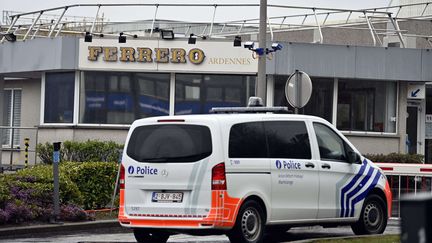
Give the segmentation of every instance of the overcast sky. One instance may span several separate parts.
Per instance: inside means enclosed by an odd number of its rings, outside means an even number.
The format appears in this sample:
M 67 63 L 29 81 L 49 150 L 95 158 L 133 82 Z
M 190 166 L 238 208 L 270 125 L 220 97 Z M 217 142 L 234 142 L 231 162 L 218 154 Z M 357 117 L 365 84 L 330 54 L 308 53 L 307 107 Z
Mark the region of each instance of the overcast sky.
M 82 0 L 78 1 L 64 0 L 0 0 L 0 11 L 7 10 L 22 12 L 28 12 L 74 4 L 85 3 L 188 3 L 209 3 L 213 4 L 224 3 L 232 4 L 233 3 L 254 3 L 258 4 L 260 0 L 195 0 L 186 1 L 182 0 L 161 0 L 157 1 L 137 0 L 129 0 L 125 1 L 117 0 Z M 358 9 L 380 7 L 386 7 L 392 0 L 268 0 L 268 4 L 276 4 L 296 6 L 337 8 L 350 9 Z M 170 19 L 190 21 L 211 21 L 213 11 L 213 7 L 203 8 L 162 7 L 159 7 L 157 19 Z M 154 14 L 154 7 L 149 7 L 117 8 L 112 7 L 108 8 L 102 8 L 101 12 L 107 18 L 112 21 L 125 21 L 145 19 L 152 19 Z M 231 8 L 218 8 L 216 14 L 216 21 L 236 20 L 246 18 L 255 18 L 259 16 L 259 8 Z M 75 8 L 68 11 L 67 15 L 72 15 L 94 17 L 97 8 L 81 7 L 83 8 Z M 269 8 L 267 13 L 271 16 L 275 16 L 290 15 L 300 13 L 299 10 L 285 10 Z M 394 0 L 393 5 L 399 1 Z

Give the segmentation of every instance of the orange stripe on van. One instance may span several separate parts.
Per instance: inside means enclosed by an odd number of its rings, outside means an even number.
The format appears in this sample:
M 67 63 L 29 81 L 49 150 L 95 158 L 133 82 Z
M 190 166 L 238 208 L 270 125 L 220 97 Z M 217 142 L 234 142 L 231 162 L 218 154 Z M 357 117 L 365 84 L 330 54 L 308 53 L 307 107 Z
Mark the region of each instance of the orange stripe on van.
M 132 226 L 159 227 L 184 227 L 197 228 L 205 226 L 212 226 L 216 228 L 233 228 L 242 200 L 238 198 L 230 197 L 226 190 L 218 190 L 212 191 L 212 197 L 211 208 L 209 213 L 205 218 L 187 219 L 129 219 L 125 213 L 124 203 L 124 191 L 122 188 L 120 192 L 119 213 L 118 218 L 119 222 L 125 224 Z
M 386 183 L 384 191 L 386 197 L 387 203 L 388 212 L 388 216 L 389 218 L 392 214 L 392 194 L 391 189 L 387 180 Z

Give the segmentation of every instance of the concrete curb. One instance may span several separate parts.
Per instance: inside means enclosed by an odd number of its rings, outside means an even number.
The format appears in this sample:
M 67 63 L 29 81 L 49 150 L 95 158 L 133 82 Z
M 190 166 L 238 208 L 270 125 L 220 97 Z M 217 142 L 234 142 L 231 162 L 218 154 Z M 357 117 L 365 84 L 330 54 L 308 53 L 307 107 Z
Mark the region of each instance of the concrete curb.
M 395 236 L 398 234 L 389 234 L 387 235 L 379 234 L 377 235 L 367 235 L 361 236 L 357 235 L 349 236 L 333 237 L 323 238 L 318 238 L 303 240 L 294 241 L 290 241 L 290 243 L 313 243 L 314 241 L 333 240 L 353 239 L 363 239 L 368 240 L 366 239 L 375 237 L 384 236 Z
M 89 230 L 89 228 L 96 230 L 102 228 L 106 229 L 107 228 L 122 228 L 116 219 L 114 220 L 103 220 L 83 222 L 70 223 L 56 224 L 32 225 L 33 226 L 20 226 L 12 227 L 0 228 L 0 238 L 15 238 L 19 235 L 37 234 L 48 233 L 69 232 L 85 230 Z

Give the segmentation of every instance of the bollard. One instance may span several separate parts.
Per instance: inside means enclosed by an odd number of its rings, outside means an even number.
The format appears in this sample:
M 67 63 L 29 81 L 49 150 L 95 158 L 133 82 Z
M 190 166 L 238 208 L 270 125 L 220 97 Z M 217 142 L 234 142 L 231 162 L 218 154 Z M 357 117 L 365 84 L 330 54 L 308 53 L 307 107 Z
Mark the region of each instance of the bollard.
M 24 141 L 25 149 L 24 153 L 25 151 L 25 168 L 29 167 L 28 166 L 28 154 L 29 142 L 29 138 L 25 138 Z
M 56 142 L 52 144 L 54 148 L 53 157 L 53 167 L 54 187 L 54 193 L 53 197 L 54 209 L 54 219 L 52 219 L 52 223 L 57 223 L 60 213 L 59 192 L 59 172 L 60 152 L 61 143 L 60 142 Z
M 404 196 L 401 200 L 401 216 L 402 220 L 401 225 L 402 226 L 401 241 L 403 243 L 409 243 L 413 242 L 424 243 L 432 242 L 432 195 L 429 193 L 418 193 L 415 195 L 411 194 Z

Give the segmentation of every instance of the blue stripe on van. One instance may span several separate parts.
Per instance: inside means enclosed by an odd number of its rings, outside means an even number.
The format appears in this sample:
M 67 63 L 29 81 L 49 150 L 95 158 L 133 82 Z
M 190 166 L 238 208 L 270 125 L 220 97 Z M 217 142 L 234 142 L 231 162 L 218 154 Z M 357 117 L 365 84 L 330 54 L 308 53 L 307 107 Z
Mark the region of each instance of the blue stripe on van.
M 362 166 L 361 166 L 359 171 L 350 182 L 346 186 L 342 188 L 341 193 L 341 200 L 340 198 L 341 208 L 340 217 L 344 217 L 345 213 L 345 206 L 344 202 L 345 202 L 344 198 L 345 194 L 346 193 L 352 188 L 363 173 L 364 172 L 367 165 L 367 163 L 366 158 L 363 162 Z
M 350 199 L 362 189 L 363 189 L 363 186 L 365 186 L 371 177 L 374 171 L 374 168 L 370 166 L 366 175 L 360 182 L 357 186 L 357 187 L 352 190 L 352 191 L 348 193 L 345 203 L 346 203 L 346 208 L 344 217 L 348 217 L 350 209 L 352 212 L 355 210 L 351 207 L 351 209 L 349 206 Z
M 381 177 L 381 174 L 378 170 L 372 182 L 366 190 L 362 193 L 352 200 L 351 205 L 352 210 L 350 216 L 351 217 L 355 216 L 354 215 L 354 210 L 355 204 L 356 204 L 364 199 L 368 194 L 370 190 L 374 188 L 377 184 L 380 177 Z

